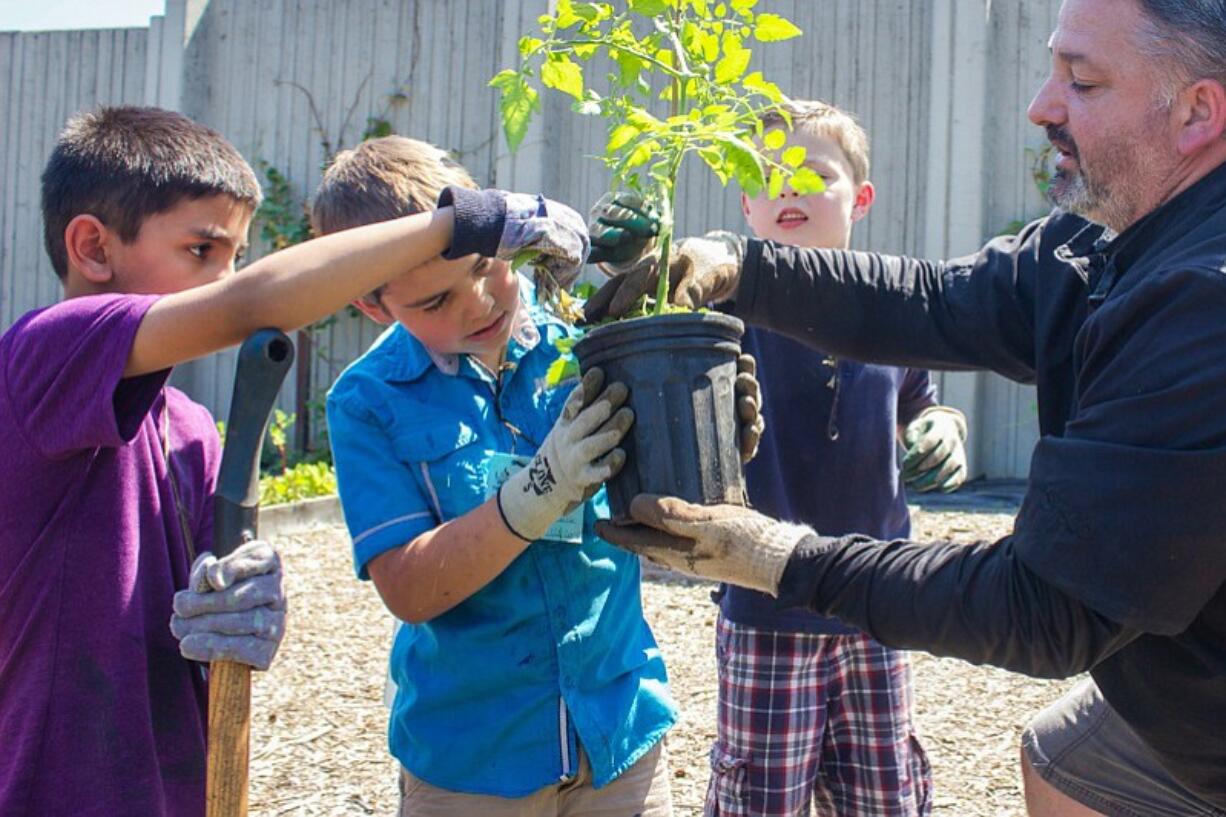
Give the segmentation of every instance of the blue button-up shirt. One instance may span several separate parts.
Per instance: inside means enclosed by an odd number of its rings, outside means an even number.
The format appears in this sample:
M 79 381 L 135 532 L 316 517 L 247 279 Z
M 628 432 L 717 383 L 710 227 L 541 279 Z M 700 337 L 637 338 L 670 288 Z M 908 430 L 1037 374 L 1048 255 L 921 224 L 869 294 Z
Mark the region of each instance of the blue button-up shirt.
M 611 781 L 653 746 L 676 719 L 661 655 L 642 613 L 638 559 L 594 536 L 594 521 L 609 515 L 603 490 L 585 506 L 582 543 L 534 542 L 487 586 L 430 622 L 400 626 L 391 653 L 391 674 L 398 687 L 389 728 L 390 750 L 413 775 L 448 790 L 518 797 L 576 774 L 578 740 L 589 757 L 597 788 Z M 435 356 L 398 324 L 389 329 L 334 384 L 327 401 L 328 418 L 343 510 L 352 539 L 357 574 L 365 580 L 371 559 L 481 505 L 489 494 L 486 475 L 492 454 L 532 455 L 551 429 L 573 384 L 550 389 L 545 374 L 559 354 L 553 343 L 575 332 L 534 305 L 530 284 L 521 278 L 522 307 L 501 373 L 495 377 L 467 356 Z

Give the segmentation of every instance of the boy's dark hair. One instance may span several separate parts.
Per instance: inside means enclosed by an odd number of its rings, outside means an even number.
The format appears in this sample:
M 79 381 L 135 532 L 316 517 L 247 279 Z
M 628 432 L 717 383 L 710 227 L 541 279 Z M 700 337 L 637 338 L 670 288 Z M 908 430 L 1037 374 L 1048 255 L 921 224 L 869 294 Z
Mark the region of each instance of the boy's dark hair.
M 149 107 L 106 107 L 71 117 L 58 139 L 42 175 L 42 208 L 46 249 L 57 274 L 63 280 L 67 274 L 67 254 L 63 234 L 73 218 L 83 214 L 94 215 L 126 243 L 135 240 L 145 218 L 168 210 L 183 200 L 223 194 L 256 209 L 263 196 L 254 172 L 235 148 L 219 133 L 175 112 Z
M 365 141 L 353 149 L 338 153 L 324 175 L 311 209 L 311 223 L 314 234 L 321 235 L 436 209 L 440 193 L 447 185 L 473 189 L 477 186 L 465 168 L 450 158 L 445 151 L 427 142 L 394 135 Z M 363 297 L 369 303 L 378 307 L 381 288 Z

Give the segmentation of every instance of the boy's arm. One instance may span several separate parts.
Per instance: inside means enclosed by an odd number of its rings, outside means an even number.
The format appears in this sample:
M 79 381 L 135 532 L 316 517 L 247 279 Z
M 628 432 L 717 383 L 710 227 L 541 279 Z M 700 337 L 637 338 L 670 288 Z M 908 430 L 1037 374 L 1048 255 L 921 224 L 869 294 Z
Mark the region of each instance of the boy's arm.
M 238 343 L 257 329 L 271 326 L 288 331 L 317 320 L 437 256 L 457 258 L 476 253 L 507 259 L 528 253 L 557 280 L 570 281 L 583 262 L 589 247 L 584 221 L 574 210 L 543 198 L 499 191 L 447 188 L 438 209 L 321 237 L 267 256 L 240 273 L 210 284 L 165 296 L 149 309 L 138 331 L 124 371 L 125 378 L 158 371 Z
M 454 209 L 448 207 L 321 237 L 267 256 L 236 275 L 230 275 L 216 282 L 163 297 L 148 310 L 136 334 L 123 375 L 131 377 L 165 369 L 238 343 L 257 329 L 272 326 L 289 332 L 324 316 L 444 252 L 451 243 L 454 229 Z

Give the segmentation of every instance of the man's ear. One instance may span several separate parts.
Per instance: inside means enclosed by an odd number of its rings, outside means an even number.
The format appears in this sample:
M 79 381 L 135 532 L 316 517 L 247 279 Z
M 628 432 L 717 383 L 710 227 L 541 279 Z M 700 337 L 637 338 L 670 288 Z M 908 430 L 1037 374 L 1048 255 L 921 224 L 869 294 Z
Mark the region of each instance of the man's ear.
M 1195 154 L 1226 137 L 1226 89 L 1221 82 L 1211 79 L 1202 79 L 1183 90 L 1178 96 L 1175 107 L 1178 129 L 1176 146 L 1181 155 L 1188 156 Z
M 364 298 L 355 300 L 350 303 L 367 317 L 381 325 L 389 325 L 393 323 L 394 319 L 382 304 L 381 299 L 378 305 L 372 304 Z
M 105 286 L 113 280 L 114 275 L 107 252 L 108 245 L 112 242 L 120 240 L 95 216 L 84 213 L 73 218 L 65 229 L 64 237 L 68 266 L 70 270 L 75 270 L 90 284 Z
M 861 220 L 867 215 L 875 199 L 875 188 L 871 182 L 865 181 L 859 185 L 851 213 L 851 218 L 853 222 Z

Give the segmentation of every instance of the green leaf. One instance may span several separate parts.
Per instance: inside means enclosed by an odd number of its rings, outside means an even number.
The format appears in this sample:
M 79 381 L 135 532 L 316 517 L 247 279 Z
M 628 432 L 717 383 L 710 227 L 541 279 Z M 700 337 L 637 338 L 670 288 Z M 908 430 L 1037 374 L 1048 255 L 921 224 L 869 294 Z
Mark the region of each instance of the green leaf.
M 812 194 L 818 194 L 824 192 L 826 188 L 821 176 L 811 169 L 806 167 L 799 167 L 791 176 L 788 181 L 789 186 L 798 193 L 803 195 Z
M 714 16 L 717 18 L 722 18 L 726 16 L 728 10 L 726 4 L 720 3 L 715 7 L 714 12 Z
M 633 125 L 644 131 L 657 131 L 664 128 L 663 123 L 644 109 L 636 107 L 630 110 L 626 117 L 628 122 Z
M 640 134 L 641 130 L 636 126 L 629 124 L 621 124 L 614 128 L 610 134 L 607 145 L 607 151 L 611 153 L 623 147 Z
M 807 155 L 807 148 L 798 145 L 787 148 L 783 153 L 781 159 L 784 164 L 794 168 L 800 167 L 803 163 Z
M 781 130 L 776 128 L 766 133 L 763 140 L 764 146 L 770 150 L 777 150 L 785 144 L 786 140 L 786 134 Z
M 783 95 L 777 85 L 764 79 L 761 71 L 754 71 L 743 79 L 742 85 L 747 89 L 759 92 L 776 104 L 780 103 L 783 99 Z
M 725 41 L 725 56 L 716 64 L 715 73 L 715 79 L 717 83 L 726 84 L 738 80 L 747 70 L 751 56 L 751 49 L 729 50 Z
M 555 387 L 572 378 L 579 377 L 579 363 L 573 356 L 565 355 L 553 361 L 547 370 L 545 377 L 546 386 Z
M 777 168 L 771 170 L 769 181 L 768 190 L 768 194 L 771 199 L 778 198 L 781 194 L 783 190 L 785 179 L 783 174 Z
M 581 67 L 564 56 L 546 61 L 541 69 L 541 82 L 546 86 L 568 94 L 581 101 L 583 100 L 583 81 Z
M 503 71 L 489 83 L 501 89 L 500 110 L 508 146 L 512 152 L 518 148 L 527 132 L 528 126 L 534 111 L 539 110 L 540 105 L 538 92 L 528 84 L 526 78 L 514 71 Z
M 583 19 L 575 13 L 571 0 L 558 0 L 557 4 L 556 21 L 557 31 L 565 30 L 579 23 L 583 22 Z
M 642 60 L 638 57 L 624 51 L 618 51 L 616 55 L 616 61 L 618 65 L 619 73 L 619 80 L 622 85 L 629 87 L 635 84 L 644 65 Z
M 632 11 L 643 16 L 651 17 L 666 14 L 671 4 L 666 0 L 630 0 L 629 5 Z
M 574 46 L 573 50 L 576 55 L 582 59 L 587 60 L 596 54 L 599 48 L 599 44 L 582 44 Z
M 521 56 L 528 56 L 543 44 L 543 41 L 537 38 L 529 36 L 524 36 L 519 41 L 518 47 Z
M 730 6 L 733 11 L 742 16 L 748 16 L 753 7 L 757 5 L 758 0 L 730 0 Z
M 766 181 L 758 155 L 754 146 L 736 137 L 718 137 L 720 147 L 738 182 L 748 195 L 757 195 L 765 185 Z
M 659 148 L 659 143 L 653 140 L 650 140 L 638 145 L 625 161 L 625 169 L 630 170 L 645 163 L 651 159 L 654 154 Z
M 757 40 L 764 42 L 773 42 L 787 40 L 803 34 L 801 30 L 786 18 L 775 14 L 763 13 L 757 16 L 755 21 L 754 36 Z

